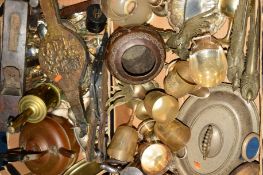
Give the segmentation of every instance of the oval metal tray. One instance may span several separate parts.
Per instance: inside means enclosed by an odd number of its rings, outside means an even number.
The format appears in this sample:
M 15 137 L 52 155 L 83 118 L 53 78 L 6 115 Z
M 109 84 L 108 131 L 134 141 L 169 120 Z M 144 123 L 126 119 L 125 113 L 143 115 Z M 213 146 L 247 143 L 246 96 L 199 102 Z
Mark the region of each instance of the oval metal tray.
M 252 132 L 258 132 L 259 128 L 259 116 L 255 103 L 247 103 L 241 96 L 240 92 L 237 91 L 233 92 L 231 86 L 227 84 L 223 84 L 215 88 L 210 89 L 211 93 L 209 97 L 205 99 L 199 99 L 195 97 L 189 97 L 185 102 L 181 108 L 177 118 L 183 122 L 191 128 L 192 135 L 186 147 L 187 151 L 187 156 L 183 159 L 175 158 L 175 162 L 174 166 L 179 170 L 180 174 L 187 175 L 191 174 L 214 175 L 224 175 L 228 174 L 245 160 L 240 159 L 242 143 L 245 137 Z M 214 153 L 204 161 L 201 149 L 202 141 L 208 125 L 214 125 L 216 138 L 214 143 L 211 143 L 211 151 Z

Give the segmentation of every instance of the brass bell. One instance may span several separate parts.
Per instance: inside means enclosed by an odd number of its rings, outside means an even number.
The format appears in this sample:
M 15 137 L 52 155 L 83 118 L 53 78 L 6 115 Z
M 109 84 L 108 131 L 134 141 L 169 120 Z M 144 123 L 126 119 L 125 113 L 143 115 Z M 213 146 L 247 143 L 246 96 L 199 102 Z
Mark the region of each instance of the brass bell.
M 37 123 L 43 120 L 45 117 L 49 109 L 57 107 L 60 103 L 60 91 L 57 87 L 52 84 L 48 83 L 44 83 L 37 86 L 37 87 L 30 90 L 25 93 L 25 96 L 22 97 L 19 102 L 19 108 L 20 114 L 9 122 L 9 126 L 8 130 L 10 133 L 14 133 L 18 128 L 26 122 L 33 123 Z
M 115 132 L 115 133 L 107 150 L 108 155 L 112 158 L 122 161 L 129 162 L 133 161 L 134 157 L 137 147 L 138 134 L 135 128 L 125 125 L 121 125 L 123 126 L 119 126 Z
M 148 113 L 144 105 L 144 104 L 143 100 L 139 101 L 138 100 L 137 105 L 135 110 L 135 114 L 136 118 L 141 119 L 139 120 L 144 120 L 150 118 L 151 118 L 150 114 Z
M 155 135 L 154 132 L 154 126 L 156 122 L 152 119 L 147 119 L 143 121 L 139 124 L 138 128 L 138 132 L 140 136 L 143 140 L 149 142 L 147 143 L 156 142 L 159 140 Z
M 148 112 L 156 122 L 163 123 L 167 123 L 173 121 L 176 117 L 179 109 L 179 105 L 177 99 L 160 91 L 156 90 L 149 92 L 146 96 L 144 100 L 144 104 L 146 109 Z
M 159 139 L 165 144 L 174 152 L 175 152 L 183 148 L 189 140 L 191 135 L 190 128 L 185 125 L 178 120 L 175 120 L 167 124 L 156 123 L 154 127 L 154 132 Z
M 173 64 L 172 63 L 172 67 L 168 68 L 170 69 L 164 80 L 164 86 L 165 92 L 177 98 L 178 98 L 182 97 L 195 89 L 196 85 L 194 81 L 192 79 L 190 75 L 189 68 L 189 62 L 187 61 L 180 61 Z

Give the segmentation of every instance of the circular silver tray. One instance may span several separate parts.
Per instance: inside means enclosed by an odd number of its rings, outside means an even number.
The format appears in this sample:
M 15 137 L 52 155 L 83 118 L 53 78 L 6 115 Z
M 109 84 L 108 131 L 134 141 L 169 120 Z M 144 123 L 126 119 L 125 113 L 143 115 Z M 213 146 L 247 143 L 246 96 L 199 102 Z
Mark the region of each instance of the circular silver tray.
M 199 175 L 224 175 L 229 174 L 232 170 L 243 162 L 241 155 L 241 150 L 243 141 L 248 134 L 252 132 L 258 132 L 259 128 L 259 116 L 255 103 L 247 103 L 241 96 L 240 92 L 237 91 L 233 92 L 231 85 L 223 84 L 215 88 L 210 89 L 211 93 L 209 97 L 205 99 L 199 99 L 195 97 L 189 97 L 182 106 L 177 118 L 190 127 L 192 135 L 186 147 L 187 151 L 187 155 L 184 159 L 175 158 L 174 165 L 182 175 L 187 175 L 192 174 Z M 213 125 L 217 131 L 217 141 L 211 144 L 211 150 L 214 154 L 203 161 L 203 155 L 201 151 L 201 145 L 205 130 L 208 125 Z M 217 151 L 212 151 L 215 147 Z

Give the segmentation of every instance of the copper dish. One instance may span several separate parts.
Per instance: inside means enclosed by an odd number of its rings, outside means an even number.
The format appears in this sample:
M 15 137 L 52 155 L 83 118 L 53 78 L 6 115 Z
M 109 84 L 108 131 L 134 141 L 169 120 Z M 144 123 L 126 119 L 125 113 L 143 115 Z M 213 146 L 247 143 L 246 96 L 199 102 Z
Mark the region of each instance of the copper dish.
M 26 150 L 37 151 L 47 151 L 45 155 L 43 155 L 40 159 L 25 162 L 26 165 L 32 173 L 37 174 L 46 175 L 61 174 L 76 161 L 79 151 L 79 146 L 74 136 L 72 128 L 73 126 L 65 119 L 61 117 L 54 116 L 48 115 L 44 120 L 40 122 L 35 124 L 27 123 L 23 128 L 20 135 L 19 141 L 19 145 Z M 73 157 L 68 157 L 64 155 L 60 154 L 58 150 L 62 148 L 69 150 L 75 153 Z
M 159 73 L 163 67 L 166 55 L 165 49 L 164 42 L 160 35 L 150 27 L 142 26 L 132 26 L 134 27 L 119 28 L 113 33 L 108 44 L 106 54 L 106 59 L 109 71 L 113 74 L 112 75 L 121 81 L 132 84 L 141 84 L 149 81 L 155 78 Z

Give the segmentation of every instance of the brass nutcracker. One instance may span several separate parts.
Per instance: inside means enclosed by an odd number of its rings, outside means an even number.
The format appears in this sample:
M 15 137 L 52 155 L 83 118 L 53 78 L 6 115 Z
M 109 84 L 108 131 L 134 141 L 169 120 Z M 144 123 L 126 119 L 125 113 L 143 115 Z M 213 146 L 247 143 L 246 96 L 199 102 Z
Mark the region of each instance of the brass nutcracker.
M 33 89 L 32 89 L 25 93 L 25 96 L 22 97 L 19 102 L 19 110 L 20 114 L 14 118 L 10 117 L 8 129 L 9 133 L 13 133 L 17 131 L 24 123 L 28 122 L 33 123 L 37 123 L 43 120 L 45 117 L 49 109 L 54 108 L 60 104 L 60 92 L 58 88 L 53 85 L 49 83 L 45 83 L 40 85 Z
M 40 45 L 39 52 L 39 61 L 42 68 L 49 78 L 58 84 L 58 85 L 64 92 L 66 98 L 69 102 L 72 110 L 76 118 L 76 125 L 81 128 L 80 136 L 83 137 L 86 133 L 87 128 L 87 124 L 83 108 L 83 101 L 79 98 L 83 95 L 80 92 L 80 88 L 81 80 L 88 64 L 89 56 L 86 52 L 87 48 L 85 46 L 84 42 L 73 32 L 62 25 L 59 15 L 58 4 L 56 0 L 41 0 L 40 4 L 47 24 L 48 30 L 47 34 L 43 40 Z

